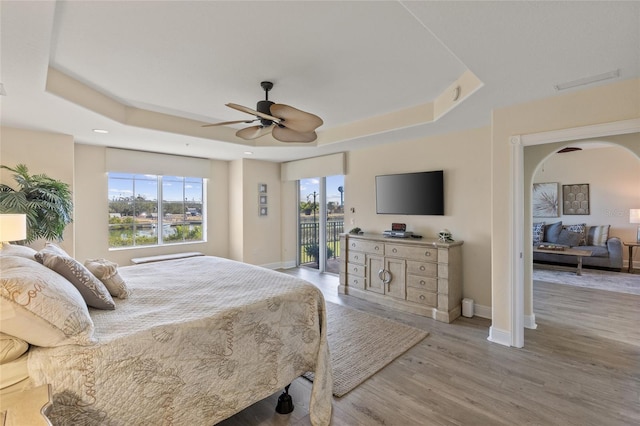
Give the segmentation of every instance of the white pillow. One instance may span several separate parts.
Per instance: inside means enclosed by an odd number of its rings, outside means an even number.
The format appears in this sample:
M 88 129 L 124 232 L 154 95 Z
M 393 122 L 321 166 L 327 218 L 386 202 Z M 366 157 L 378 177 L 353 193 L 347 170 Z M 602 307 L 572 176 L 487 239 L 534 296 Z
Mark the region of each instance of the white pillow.
M 35 261 L 35 254 L 38 252 L 32 248 L 27 246 L 15 245 L 7 243 L 2 243 L 0 251 L 0 256 L 13 256 L 24 257 Z
M 29 348 L 29 346 L 27 342 L 21 339 L 0 332 L 0 365 L 14 360 L 21 356 L 22 354 L 26 353 Z
M 99 259 L 89 259 L 85 261 L 85 265 L 89 271 L 99 279 L 105 286 L 111 295 L 112 296 L 122 299 L 126 299 L 130 295 L 130 291 L 122 278 L 119 274 L 117 269 L 118 265 L 117 264 L 106 259 L 101 258 Z
M 82 296 L 76 288 L 62 276 L 37 262 L 14 256 L 3 256 L 0 265 L 0 331 L 38 346 L 51 347 L 69 344 L 89 345 L 96 341 L 93 337 L 94 325 Z

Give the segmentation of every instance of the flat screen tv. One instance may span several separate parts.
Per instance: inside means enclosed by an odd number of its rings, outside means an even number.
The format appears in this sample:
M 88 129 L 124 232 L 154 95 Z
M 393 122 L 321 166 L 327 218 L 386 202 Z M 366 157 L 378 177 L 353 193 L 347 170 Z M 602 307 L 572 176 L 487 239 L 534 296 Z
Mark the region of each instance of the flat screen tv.
M 444 186 L 443 171 L 433 171 L 376 176 L 376 213 L 381 214 L 418 215 L 444 215 Z

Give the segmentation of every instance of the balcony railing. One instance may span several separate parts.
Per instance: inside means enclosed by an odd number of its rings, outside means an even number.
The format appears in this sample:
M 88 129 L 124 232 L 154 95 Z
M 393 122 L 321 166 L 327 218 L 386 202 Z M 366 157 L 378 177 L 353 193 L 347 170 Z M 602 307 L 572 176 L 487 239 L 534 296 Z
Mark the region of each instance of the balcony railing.
M 319 222 L 304 222 L 300 224 L 299 236 L 300 234 L 300 264 L 311 263 L 315 263 L 319 260 L 317 258 L 319 251 Z M 344 223 L 341 219 L 340 221 L 327 221 L 326 231 L 327 245 L 327 259 L 334 259 L 340 256 L 340 249 L 339 238 L 340 234 L 344 232 Z

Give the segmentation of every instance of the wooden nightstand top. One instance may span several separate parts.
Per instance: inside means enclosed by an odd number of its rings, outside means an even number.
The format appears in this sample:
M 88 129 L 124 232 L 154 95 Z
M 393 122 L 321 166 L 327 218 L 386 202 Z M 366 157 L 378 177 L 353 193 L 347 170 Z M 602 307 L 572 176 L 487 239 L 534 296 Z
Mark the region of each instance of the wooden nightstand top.
M 37 426 L 39 425 L 48 426 L 52 425 L 46 416 L 52 405 L 51 386 L 47 384 L 39 386 L 26 390 L 20 390 L 0 395 L 0 426 L 12 426 L 29 425 Z

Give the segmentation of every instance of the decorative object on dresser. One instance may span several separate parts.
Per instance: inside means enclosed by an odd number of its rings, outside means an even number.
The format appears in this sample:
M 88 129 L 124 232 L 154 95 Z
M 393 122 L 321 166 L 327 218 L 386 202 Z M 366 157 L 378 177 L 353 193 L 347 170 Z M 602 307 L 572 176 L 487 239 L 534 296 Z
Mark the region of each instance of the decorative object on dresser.
M 442 242 L 436 239 L 406 239 L 392 240 L 376 234 L 365 234 L 361 235 L 343 234 L 341 238 L 340 284 L 338 292 L 345 294 L 352 295 L 400 310 L 430 317 L 440 321 L 449 323 L 461 315 L 462 285 L 462 241 L 452 242 Z

